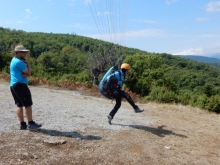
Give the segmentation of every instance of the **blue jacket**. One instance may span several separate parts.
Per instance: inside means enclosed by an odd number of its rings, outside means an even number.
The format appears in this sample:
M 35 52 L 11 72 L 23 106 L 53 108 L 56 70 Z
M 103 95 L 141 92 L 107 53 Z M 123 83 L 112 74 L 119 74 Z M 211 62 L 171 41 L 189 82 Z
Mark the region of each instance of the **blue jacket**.
M 117 79 L 118 79 L 117 88 L 120 88 L 124 81 L 125 77 L 125 74 L 121 71 L 123 70 L 118 70 L 120 71 L 115 71 L 114 74 Z

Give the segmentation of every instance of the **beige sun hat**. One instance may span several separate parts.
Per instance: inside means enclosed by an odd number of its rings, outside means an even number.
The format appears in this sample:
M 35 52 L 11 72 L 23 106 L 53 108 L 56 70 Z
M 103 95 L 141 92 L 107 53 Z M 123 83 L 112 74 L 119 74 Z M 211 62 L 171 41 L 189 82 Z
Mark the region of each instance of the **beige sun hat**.
M 20 45 L 16 46 L 14 50 L 11 52 L 15 53 L 21 51 L 28 52 L 30 50 L 27 50 L 23 45 Z

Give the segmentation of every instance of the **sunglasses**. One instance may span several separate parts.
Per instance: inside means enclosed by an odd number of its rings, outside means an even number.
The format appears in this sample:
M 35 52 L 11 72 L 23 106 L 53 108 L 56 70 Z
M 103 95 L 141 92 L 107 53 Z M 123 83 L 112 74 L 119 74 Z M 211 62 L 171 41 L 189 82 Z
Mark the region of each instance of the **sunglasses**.
M 22 51 L 20 52 L 26 55 L 28 53 L 26 52 Z

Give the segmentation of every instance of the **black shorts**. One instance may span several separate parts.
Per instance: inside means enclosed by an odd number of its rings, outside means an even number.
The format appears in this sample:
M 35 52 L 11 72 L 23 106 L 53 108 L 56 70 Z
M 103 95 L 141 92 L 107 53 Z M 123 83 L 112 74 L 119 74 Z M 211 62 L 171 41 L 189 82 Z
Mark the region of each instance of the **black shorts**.
M 15 84 L 16 85 L 10 87 L 11 92 L 14 99 L 15 103 L 17 106 L 18 107 L 24 107 L 22 106 L 26 107 L 31 106 L 33 104 L 32 100 L 31 93 L 27 85 L 27 84 L 22 83 L 19 83 Z

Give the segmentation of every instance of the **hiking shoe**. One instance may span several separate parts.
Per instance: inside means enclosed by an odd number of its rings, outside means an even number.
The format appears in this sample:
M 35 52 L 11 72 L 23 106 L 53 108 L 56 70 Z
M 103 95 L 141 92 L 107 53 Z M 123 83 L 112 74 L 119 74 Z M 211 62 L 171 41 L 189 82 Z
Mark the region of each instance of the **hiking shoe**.
M 30 124 L 29 123 L 27 127 L 29 128 L 27 129 L 38 129 L 43 125 L 39 124 L 38 124 L 33 121 L 34 122 Z
M 108 117 L 108 121 L 111 126 L 111 120 L 113 119 L 109 114 Z
M 144 111 L 145 110 L 142 110 L 138 107 L 134 109 L 135 113 L 140 113 Z
M 26 124 L 21 124 L 20 126 L 20 130 L 26 130 L 27 128 L 27 124 L 25 123 Z

